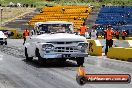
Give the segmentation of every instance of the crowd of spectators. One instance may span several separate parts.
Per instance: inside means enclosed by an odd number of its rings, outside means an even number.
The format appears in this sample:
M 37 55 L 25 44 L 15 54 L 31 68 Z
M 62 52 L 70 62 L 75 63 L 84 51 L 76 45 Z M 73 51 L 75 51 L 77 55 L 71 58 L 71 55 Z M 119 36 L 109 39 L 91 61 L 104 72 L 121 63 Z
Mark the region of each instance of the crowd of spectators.
M 34 4 L 27 4 L 15 3 L 11 2 L 7 5 L 4 5 L 0 4 L 1 7 L 28 7 L 35 8 L 37 6 Z

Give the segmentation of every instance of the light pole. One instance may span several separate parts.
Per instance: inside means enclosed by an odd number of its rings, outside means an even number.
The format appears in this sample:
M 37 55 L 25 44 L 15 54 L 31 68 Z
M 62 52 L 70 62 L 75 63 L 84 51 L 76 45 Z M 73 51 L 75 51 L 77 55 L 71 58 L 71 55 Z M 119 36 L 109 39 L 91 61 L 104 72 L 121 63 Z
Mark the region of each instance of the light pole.
M 1 14 L 1 27 L 2 25 L 2 14 L 3 8 L 0 8 Z

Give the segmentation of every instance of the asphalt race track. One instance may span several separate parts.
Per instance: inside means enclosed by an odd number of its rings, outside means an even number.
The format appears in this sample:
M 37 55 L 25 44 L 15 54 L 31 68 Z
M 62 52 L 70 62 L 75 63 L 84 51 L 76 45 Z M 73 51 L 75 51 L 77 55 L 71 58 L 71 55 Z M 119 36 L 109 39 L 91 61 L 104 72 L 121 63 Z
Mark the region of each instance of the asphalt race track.
M 45 66 L 39 66 L 37 61 L 36 59 L 31 62 L 26 62 L 25 60 L 23 48 L 24 48 L 22 44 L 23 42 L 23 40 L 17 40 L 9 39 L 8 41 L 8 45 L 6 46 L 0 46 L 0 88 L 132 88 L 132 83 L 128 84 L 87 84 L 83 86 L 80 86 L 76 81 L 76 75 L 78 67 L 77 68 L 76 62 L 72 61 L 66 61 L 66 62 L 61 64 L 56 62 L 50 62 Z M 87 72 L 87 73 L 91 74 L 95 73 L 96 75 L 97 73 L 104 74 L 108 74 L 112 73 L 113 74 L 128 74 L 132 75 L 132 63 L 130 62 L 120 61 L 106 58 L 105 56 L 97 57 L 90 56 L 85 59 L 84 69 L 85 68 Z

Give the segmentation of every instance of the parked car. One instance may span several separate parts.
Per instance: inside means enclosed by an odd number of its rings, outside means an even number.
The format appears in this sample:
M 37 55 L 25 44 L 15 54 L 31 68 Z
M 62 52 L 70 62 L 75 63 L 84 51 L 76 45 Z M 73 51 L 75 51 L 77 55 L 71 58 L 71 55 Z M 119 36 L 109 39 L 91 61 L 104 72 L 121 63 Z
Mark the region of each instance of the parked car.
M 87 41 L 85 37 L 79 35 L 75 35 L 73 29 L 73 24 L 71 22 L 59 21 L 50 21 L 46 22 L 39 22 L 35 24 L 36 31 L 37 29 L 37 34 L 31 35 L 33 36 L 27 37 L 27 39 L 25 45 L 25 52 L 26 60 L 32 60 L 34 56 L 35 57 L 38 57 L 38 60 L 40 64 L 45 64 L 46 61 L 50 59 L 56 59 L 61 62 L 63 62 L 67 60 L 67 59 L 74 60 L 76 61 L 78 65 L 83 65 L 84 61 L 84 58 L 88 56 L 87 49 L 88 45 Z M 39 30 L 42 33 L 38 33 Z M 38 34 L 40 35 L 37 35 Z
M 5 34 L 1 31 L 0 32 L 0 44 L 3 45 L 3 44 L 7 45 L 7 38 Z

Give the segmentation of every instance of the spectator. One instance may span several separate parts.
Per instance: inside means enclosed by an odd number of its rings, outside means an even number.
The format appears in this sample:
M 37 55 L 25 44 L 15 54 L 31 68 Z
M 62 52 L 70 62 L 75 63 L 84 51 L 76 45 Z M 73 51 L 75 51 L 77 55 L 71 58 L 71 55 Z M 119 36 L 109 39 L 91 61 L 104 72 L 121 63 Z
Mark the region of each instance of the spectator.
M 10 2 L 9 5 L 9 7 L 14 7 L 14 3 L 12 2 Z
M 14 34 L 15 33 L 11 32 L 11 36 L 14 36 Z
M 120 31 L 119 33 L 118 28 L 115 33 L 115 36 L 118 40 L 119 38 Z
M 21 4 L 19 3 L 17 3 L 17 7 L 21 7 Z
M 111 25 L 108 25 L 108 28 L 106 30 L 106 44 L 105 55 L 107 55 L 108 49 L 112 47 L 113 43 L 112 37 L 113 39 L 114 32 Z
M 131 13 L 129 12 L 128 11 L 127 17 L 130 18 Z
M 87 28 L 84 22 L 81 27 L 80 25 L 79 33 L 80 31 L 80 35 L 85 37 L 85 33 L 87 30 Z
M 125 40 L 127 34 L 125 30 L 123 30 L 122 33 L 122 39 Z
M 78 16 L 78 20 L 81 20 L 83 18 L 79 17 Z
M 35 35 L 35 30 L 31 30 L 31 36 L 34 35 Z
M 98 34 L 96 30 L 96 28 L 97 27 L 93 26 L 91 31 L 90 34 L 89 34 L 91 39 L 96 40 L 98 38 Z
M 27 29 L 25 29 L 23 33 L 24 42 L 23 45 L 25 44 L 26 38 L 28 35 L 29 37 L 29 30 Z
M 11 35 L 11 31 L 8 30 L 7 32 L 9 39 Z
M 27 4 L 23 4 L 23 7 L 27 6 L 25 5 Z
M 88 13 L 88 9 L 86 9 L 85 13 Z
M 27 7 L 30 5 L 26 4 L 26 8 Z
M 31 4 L 31 8 L 33 8 L 33 4 Z
M 78 20 L 75 18 L 74 16 L 74 20 Z
M 129 35 L 129 30 L 126 30 L 127 35 L 125 36 L 128 37 Z
M 65 8 L 62 8 L 62 13 L 64 13 L 65 12 Z

